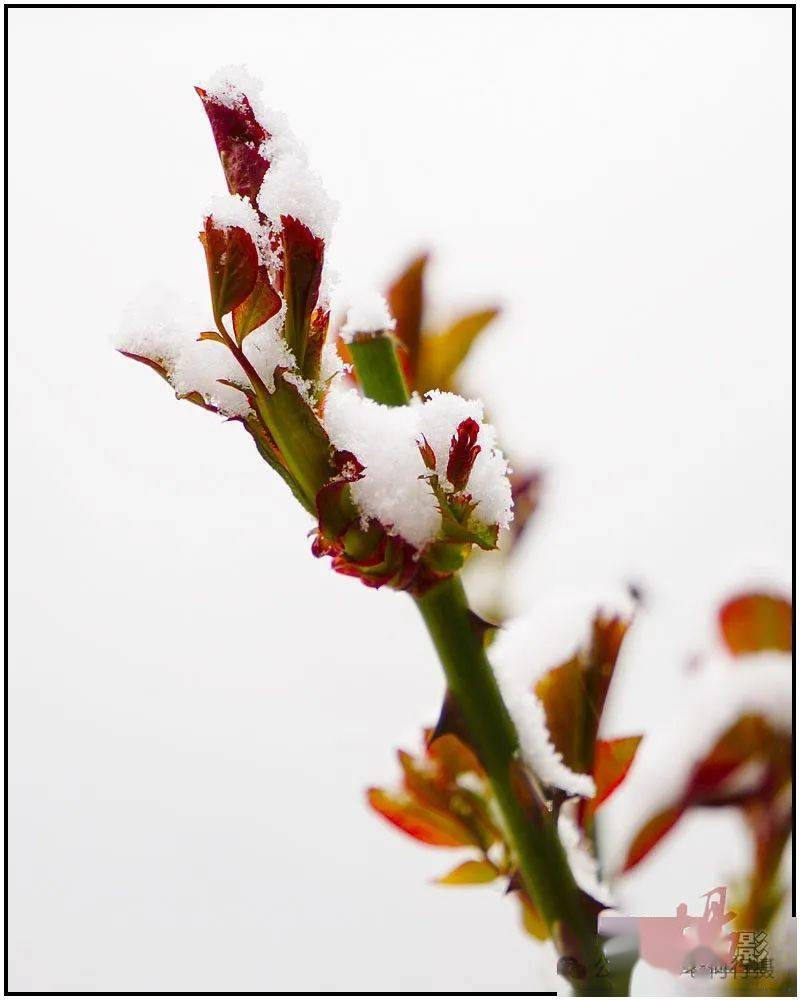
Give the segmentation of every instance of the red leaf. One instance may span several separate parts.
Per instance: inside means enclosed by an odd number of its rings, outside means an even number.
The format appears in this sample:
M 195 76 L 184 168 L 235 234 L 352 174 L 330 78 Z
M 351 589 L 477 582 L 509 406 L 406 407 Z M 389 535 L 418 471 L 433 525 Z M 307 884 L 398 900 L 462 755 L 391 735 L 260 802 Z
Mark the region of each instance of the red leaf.
M 214 316 L 218 322 L 246 299 L 253 290 L 258 274 L 258 255 L 251 237 L 241 227 L 217 228 L 211 218 L 207 218 L 200 238 L 205 250 Z
M 410 836 L 428 845 L 448 847 L 468 846 L 474 844 L 474 839 L 468 830 L 456 820 L 447 814 L 434 809 L 421 806 L 406 797 L 393 795 L 379 788 L 369 788 L 368 793 L 368 804 L 384 818 Z
M 783 597 L 760 593 L 748 593 L 734 598 L 725 603 L 719 611 L 719 623 L 723 639 L 731 653 L 737 655 L 766 650 L 792 651 L 792 604 Z
M 241 345 L 248 334 L 257 329 L 278 313 L 281 307 L 281 298 L 271 285 L 266 267 L 262 266 L 258 270 L 255 284 L 249 296 L 233 309 L 233 324 L 237 342 Z
M 230 193 L 247 197 L 254 206 L 265 174 L 270 163 L 260 152 L 260 146 L 269 135 L 257 120 L 247 97 L 243 93 L 235 107 L 228 107 L 210 96 L 199 86 L 196 90 L 202 101 L 210 123 Z
M 459 424 L 455 434 L 451 440 L 447 471 L 447 478 L 457 492 L 463 491 L 466 486 L 476 458 L 481 449 L 476 442 L 480 429 L 478 424 L 473 418 L 467 418 Z
M 285 338 L 289 347 L 293 352 L 301 371 L 305 374 L 305 355 L 312 317 L 318 299 L 324 256 L 324 241 L 316 236 L 301 222 L 285 215 L 282 219 L 283 267 L 283 294 L 286 304 Z

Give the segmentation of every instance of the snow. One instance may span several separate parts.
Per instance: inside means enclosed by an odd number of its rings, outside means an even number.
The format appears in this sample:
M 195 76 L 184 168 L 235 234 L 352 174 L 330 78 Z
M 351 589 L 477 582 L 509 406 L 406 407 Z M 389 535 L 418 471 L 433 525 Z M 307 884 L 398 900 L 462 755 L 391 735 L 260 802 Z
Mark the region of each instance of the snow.
M 257 213 L 247 198 L 232 194 L 221 196 L 212 196 L 205 214 L 205 218 L 211 218 L 216 227 L 223 230 L 235 227 L 243 229 L 251 238 L 258 252 L 261 263 L 267 264 L 271 263 L 272 257 L 269 245 L 269 231 L 260 221 Z
M 334 337 L 329 336 L 324 343 L 321 355 L 320 372 L 320 380 L 323 382 L 328 382 L 345 372 L 346 367 L 339 354 Z
M 305 156 L 304 150 L 294 135 L 284 114 L 265 105 L 262 98 L 263 85 L 261 81 L 250 74 L 244 66 L 229 66 L 219 70 L 201 87 L 211 99 L 224 106 L 235 109 L 244 108 L 243 97 L 246 97 L 257 121 L 269 136 L 262 144 L 259 151 L 264 158 L 271 162 L 273 158 L 291 152 L 301 157 Z
M 199 333 L 209 328 L 206 310 L 182 303 L 178 296 L 155 287 L 126 310 L 120 330 L 113 342 L 118 349 L 156 361 L 164 367 L 177 394 L 182 396 L 195 391 L 201 393 L 207 402 L 218 407 L 226 416 L 244 416 L 251 410 L 247 398 L 235 389 L 218 383 L 222 378 L 249 386 L 246 375 L 227 347 L 214 341 L 198 341 Z M 269 392 L 274 391 L 275 368 L 296 369 L 295 359 L 281 335 L 284 313 L 282 309 L 278 314 L 247 337 L 243 345 L 244 353 L 257 371 Z
M 334 382 L 325 402 L 324 424 L 332 443 L 337 449 L 352 452 L 365 468 L 364 477 L 350 486 L 354 502 L 365 517 L 374 517 L 391 532 L 399 535 L 417 548 L 421 548 L 438 534 L 441 518 L 428 483 L 419 478 L 425 471 L 416 443 L 419 433 L 417 409 L 410 407 L 387 407 L 361 396 L 356 390 L 341 388 Z
M 331 386 L 325 405 L 324 425 L 336 449 L 351 451 L 365 467 L 363 478 L 351 486 L 353 499 L 364 517 L 374 517 L 390 532 L 400 536 L 419 550 L 435 538 L 440 528 L 441 518 L 434 495 L 425 479 L 426 470 L 417 445 L 423 434 L 437 453 L 437 470 L 444 476 L 451 439 L 460 421 L 470 415 L 480 423 L 483 415 L 481 404 L 449 393 L 434 393 L 428 398 L 413 397 L 408 407 L 388 407 L 361 396 L 356 390 L 342 387 L 337 379 Z M 507 476 L 507 465 L 501 453 L 494 451 L 494 431 L 488 424 L 481 424 L 478 441 L 481 447 L 467 488 L 477 503 L 476 516 L 486 523 L 506 527 L 511 519 L 511 496 Z
M 577 821 L 577 810 L 579 799 L 575 798 L 564 802 L 559 811 L 557 827 L 560 839 L 567 855 L 568 861 L 577 885 L 594 899 L 608 907 L 613 906 L 614 902 L 610 887 L 601 880 L 598 862 Z
M 296 359 L 281 335 L 285 312 L 285 305 L 275 316 L 246 337 L 243 343 L 243 351 L 258 373 L 269 392 L 273 392 L 275 387 L 274 382 L 275 369 L 279 367 L 290 370 L 296 369 Z
M 577 592 L 560 595 L 542 603 L 524 616 L 514 620 L 499 632 L 488 653 L 505 702 L 518 731 L 523 759 L 529 768 L 545 783 L 556 786 L 573 795 L 592 797 L 596 791 L 591 775 L 574 772 L 565 763 L 551 741 L 543 705 L 533 691 L 536 682 L 551 669 L 567 661 L 590 644 L 592 623 L 598 613 L 607 618 L 621 617 L 628 621 L 633 617 L 634 605 L 628 594 L 619 591 L 605 597 Z
M 435 390 L 427 394 L 424 401 L 417 397 L 412 398 L 411 406 L 419 411 L 420 434 L 424 436 L 436 455 L 436 471 L 443 482 L 447 482 L 446 473 L 451 440 L 459 424 L 467 418 L 472 418 L 481 426 L 477 441 L 481 449 L 474 462 L 466 490 L 477 503 L 476 515 L 486 524 L 497 524 L 502 528 L 508 528 L 513 517 L 511 492 L 508 476 L 510 469 L 506 460 L 496 443 L 496 435 L 493 425 L 483 422 L 484 414 L 482 402 L 475 400 L 468 400 L 456 394 Z
M 231 108 L 241 108 L 243 104 L 242 97 L 246 96 L 258 120 L 262 124 L 259 114 L 261 100 L 262 82 L 250 74 L 243 65 L 232 65 L 218 69 L 201 87 L 208 96 L 223 106 Z
M 143 293 L 141 298 L 129 304 L 124 312 L 118 333 L 113 339 L 114 346 L 123 351 L 157 362 L 169 373 L 173 371 L 181 351 L 192 335 L 188 323 L 186 307 L 173 292 L 158 286 L 152 286 Z
M 217 379 L 224 378 L 248 386 L 248 381 L 241 368 L 226 346 L 216 342 L 191 340 L 185 346 L 178 359 L 171 381 L 177 395 L 181 397 L 193 392 L 199 392 L 209 404 L 216 406 L 225 416 L 246 416 L 251 410 L 247 397 L 235 388 L 221 384 Z
M 345 323 L 342 327 L 340 332 L 344 342 L 350 342 L 357 334 L 368 334 L 395 330 L 396 322 L 392 316 L 386 299 L 379 293 L 373 291 L 364 295 L 348 310 Z
M 338 205 L 326 194 L 319 176 L 309 169 L 305 157 L 292 151 L 274 158 L 264 178 L 258 197 L 258 206 L 276 229 L 280 229 L 282 216 L 290 216 L 303 223 L 318 239 L 329 240 L 338 211 Z
M 306 151 L 292 131 L 284 114 L 267 107 L 262 100 L 262 84 L 241 66 L 229 66 L 218 71 L 202 87 L 210 98 L 227 107 L 243 108 L 243 96 L 247 97 L 256 119 L 268 135 L 259 148 L 259 153 L 270 162 L 258 198 L 258 205 L 277 231 L 280 227 L 281 216 L 290 216 L 305 224 L 316 237 L 328 240 L 338 212 L 338 205 L 328 197 L 317 174 L 309 169 Z

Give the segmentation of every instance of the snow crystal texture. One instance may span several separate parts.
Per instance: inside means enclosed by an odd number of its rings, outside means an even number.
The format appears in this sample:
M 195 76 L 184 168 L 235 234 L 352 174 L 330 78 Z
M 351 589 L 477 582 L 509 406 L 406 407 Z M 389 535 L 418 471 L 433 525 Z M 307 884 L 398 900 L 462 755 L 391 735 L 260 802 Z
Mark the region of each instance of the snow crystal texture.
M 340 331 L 342 337 L 347 343 L 358 334 L 368 334 L 395 330 L 396 323 L 390 312 L 386 299 L 376 291 L 365 295 L 351 306 L 347 313 L 346 320 Z
M 352 485 L 352 496 L 363 516 L 375 518 L 387 529 L 420 550 L 437 535 L 441 522 L 436 500 L 424 477 L 427 473 L 417 445 L 424 435 L 436 454 L 438 475 L 446 483 L 446 469 L 451 439 L 461 421 L 472 416 L 481 426 L 477 441 L 481 448 L 474 465 L 467 489 L 477 503 L 476 514 L 484 523 L 507 527 L 511 519 L 511 494 L 506 460 L 496 448 L 493 427 L 482 423 L 483 413 L 482 405 L 451 393 L 434 392 L 424 399 L 414 396 L 407 407 L 388 407 L 363 397 L 356 391 L 334 383 L 326 401 L 324 423 L 333 445 L 339 450 L 352 452 L 365 468 L 364 477 Z

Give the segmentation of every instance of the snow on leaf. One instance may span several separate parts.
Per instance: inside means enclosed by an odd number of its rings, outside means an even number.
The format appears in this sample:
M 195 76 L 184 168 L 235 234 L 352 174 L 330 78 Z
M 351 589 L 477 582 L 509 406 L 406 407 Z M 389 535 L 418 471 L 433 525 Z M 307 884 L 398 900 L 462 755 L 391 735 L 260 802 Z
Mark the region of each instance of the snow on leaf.
M 479 424 L 478 443 L 481 449 L 474 462 L 469 481 L 470 496 L 475 505 L 472 517 L 483 525 L 507 526 L 511 518 L 511 499 L 505 459 L 496 448 L 493 428 L 482 421 L 483 411 L 480 403 L 445 393 L 433 393 L 424 399 L 414 396 L 408 406 L 390 408 L 363 397 L 355 390 L 333 384 L 326 398 L 324 421 L 334 447 L 354 454 L 365 468 L 364 477 L 352 486 L 352 495 L 364 518 L 375 518 L 391 535 L 398 535 L 418 551 L 437 538 L 442 526 L 442 513 L 438 500 L 425 477 L 427 470 L 418 446 L 423 437 L 437 462 L 437 475 L 444 477 L 452 436 L 461 422 L 470 417 Z
M 501 630 L 488 652 L 507 706 L 520 735 L 523 759 L 541 781 L 575 795 L 592 798 L 596 791 L 592 773 L 597 728 L 620 645 L 634 609 L 627 595 L 619 593 L 610 602 L 579 594 L 549 600 Z
M 396 322 L 392 316 L 386 299 L 378 293 L 372 292 L 362 296 L 348 309 L 345 323 L 340 330 L 340 334 L 345 343 L 349 343 L 355 336 L 374 334 L 381 332 L 392 332 L 395 328 Z
M 249 99 L 243 92 L 230 87 L 224 96 L 210 92 L 200 86 L 196 90 L 202 102 L 210 123 L 230 193 L 247 197 L 254 204 L 269 165 L 267 158 L 261 152 L 262 145 L 268 137 L 268 133 L 258 121 Z

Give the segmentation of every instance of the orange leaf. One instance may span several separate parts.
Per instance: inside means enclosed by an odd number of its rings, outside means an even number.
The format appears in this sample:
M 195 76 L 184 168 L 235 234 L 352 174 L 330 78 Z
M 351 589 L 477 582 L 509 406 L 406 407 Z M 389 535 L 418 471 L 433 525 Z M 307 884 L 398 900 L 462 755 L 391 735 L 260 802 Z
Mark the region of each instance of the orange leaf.
M 447 847 L 470 846 L 474 843 L 474 839 L 469 831 L 459 822 L 447 814 L 435 809 L 421 806 L 405 796 L 394 795 L 378 788 L 369 788 L 368 793 L 369 805 L 391 823 L 409 835 L 422 842 L 430 845 Z
M 446 780 L 440 773 L 441 769 L 432 766 L 430 761 L 423 760 L 419 762 L 410 754 L 403 750 L 398 750 L 398 757 L 403 773 L 403 781 L 405 789 L 419 804 L 432 807 L 446 812 L 449 808 L 449 796 Z
M 464 773 L 473 772 L 483 776 L 484 771 L 474 751 L 460 739 L 452 733 L 447 732 L 442 735 L 432 739 L 427 748 L 428 756 L 437 761 L 443 769 L 446 777 L 452 780 Z
M 448 873 L 435 881 L 439 885 L 469 885 L 490 883 L 498 877 L 499 873 L 495 866 L 488 860 L 467 860 L 453 869 Z
M 596 793 L 591 805 L 593 810 L 608 799 L 625 778 L 632 764 L 642 738 L 640 735 L 609 740 L 598 740 L 595 746 L 594 775 Z
M 628 851 L 623 870 L 628 871 L 641 861 L 678 821 L 684 811 L 682 806 L 668 808 L 656 814 L 643 826 L 633 841 Z
M 737 655 L 766 650 L 792 651 L 792 604 L 783 597 L 760 593 L 750 593 L 741 595 L 726 602 L 719 611 L 719 623 L 723 639 L 731 653 Z
M 387 291 L 387 299 L 390 310 L 396 322 L 395 333 L 403 348 L 400 356 L 407 382 L 411 388 L 416 388 L 416 377 L 420 344 L 424 298 L 424 274 L 428 259 L 427 255 L 423 254 L 413 260 Z
M 578 773 L 592 773 L 594 766 L 595 741 L 607 694 L 613 675 L 622 642 L 628 627 L 627 620 L 615 617 L 608 619 L 597 614 L 593 620 L 590 644 L 577 650 L 572 659 L 552 669 L 535 684 L 534 691 L 544 707 L 549 732 L 554 745 L 570 768 Z
M 457 370 L 466 358 L 478 336 L 498 314 L 499 310 L 492 308 L 462 316 L 442 332 L 422 337 L 420 343 L 418 372 L 416 387 L 420 392 L 438 388 L 443 390 L 452 388 L 452 380 Z
M 562 756 L 566 765 L 576 772 L 585 772 L 591 769 L 591 759 L 587 759 L 588 754 L 585 739 L 585 717 L 589 707 L 583 667 L 577 657 L 545 673 L 535 685 L 534 692 L 544 707 L 549 734 L 555 747 Z

